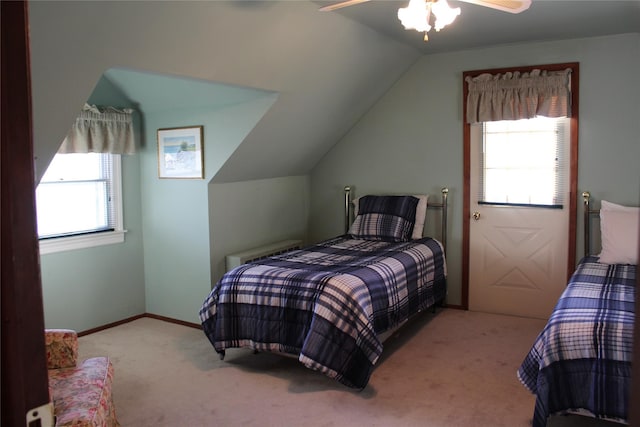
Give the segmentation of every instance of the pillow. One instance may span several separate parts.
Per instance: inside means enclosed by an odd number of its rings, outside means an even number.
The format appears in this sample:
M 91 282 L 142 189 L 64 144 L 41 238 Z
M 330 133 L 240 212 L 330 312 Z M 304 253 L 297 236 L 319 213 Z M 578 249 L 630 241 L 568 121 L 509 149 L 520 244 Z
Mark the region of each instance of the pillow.
M 356 239 L 378 240 L 400 242 L 410 240 L 415 224 L 418 198 L 411 196 L 365 196 L 358 199 L 358 213 L 348 232 Z
M 601 206 L 600 210 L 603 211 L 611 211 L 613 210 L 622 211 L 640 214 L 640 207 L 631 207 L 617 204 L 603 200 L 601 202 Z
M 412 196 L 418 198 L 418 201 L 415 218 L 415 223 L 412 231 L 411 238 L 412 240 L 423 238 L 424 227 L 426 219 L 427 206 L 428 200 L 428 195 L 414 195 Z M 354 204 L 354 217 L 357 217 L 359 211 L 358 207 L 360 198 L 356 198 L 352 203 Z
M 610 264 L 638 264 L 638 251 L 640 227 L 640 208 L 629 207 L 613 204 L 609 202 L 602 201 L 600 213 L 600 222 L 602 250 L 599 256 L 599 262 Z

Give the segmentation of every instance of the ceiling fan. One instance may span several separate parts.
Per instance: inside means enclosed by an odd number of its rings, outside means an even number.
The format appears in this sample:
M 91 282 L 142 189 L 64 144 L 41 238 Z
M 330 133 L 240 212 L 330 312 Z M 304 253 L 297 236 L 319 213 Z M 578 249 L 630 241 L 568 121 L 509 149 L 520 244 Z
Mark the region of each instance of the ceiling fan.
M 424 41 L 428 40 L 427 32 L 432 28 L 430 22 L 432 14 L 436 19 L 434 24 L 436 31 L 453 22 L 460 13 L 460 8 L 451 8 L 448 4 L 446 0 L 410 0 L 409 5 L 405 8 L 398 9 L 398 17 L 406 29 L 413 29 L 424 33 Z M 531 4 L 531 0 L 459 0 L 464 2 L 486 7 L 515 14 L 520 13 L 528 9 Z M 372 0 L 344 0 L 320 8 L 319 11 L 331 11 L 367 2 Z
M 474 4 L 499 10 L 516 14 L 527 10 L 531 4 L 531 0 L 458 0 L 468 3 Z M 323 11 L 331 11 L 354 5 L 371 1 L 372 0 L 345 0 L 322 7 L 318 10 Z

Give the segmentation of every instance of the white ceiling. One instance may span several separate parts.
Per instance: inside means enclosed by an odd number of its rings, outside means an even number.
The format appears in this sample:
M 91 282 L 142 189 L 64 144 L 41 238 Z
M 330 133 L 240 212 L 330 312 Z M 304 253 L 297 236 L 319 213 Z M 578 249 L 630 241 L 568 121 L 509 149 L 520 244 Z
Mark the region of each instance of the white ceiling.
M 526 42 L 577 38 L 636 32 L 640 31 L 640 0 L 623 1 L 613 0 L 533 0 L 529 9 L 519 14 L 512 14 L 454 0 L 449 0 L 451 7 L 461 7 L 461 14 L 453 24 L 438 32 L 430 30 L 428 42 L 424 42 L 422 34 L 412 30 L 405 30 L 397 18 L 398 7 L 405 7 L 409 0 L 374 0 L 329 12 L 318 12 L 338 14 L 370 27 L 403 43 L 410 45 L 426 54 L 464 50 L 486 46 Z M 313 1 L 320 7 L 338 1 L 319 1 Z

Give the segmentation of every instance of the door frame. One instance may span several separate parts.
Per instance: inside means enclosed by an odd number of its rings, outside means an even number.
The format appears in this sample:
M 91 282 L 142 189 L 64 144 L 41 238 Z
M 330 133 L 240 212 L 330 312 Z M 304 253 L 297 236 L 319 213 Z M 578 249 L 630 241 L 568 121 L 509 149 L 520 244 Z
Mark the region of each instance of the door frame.
M 1 168 L 1 257 L 2 261 L 1 278 L 1 346 L 2 350 L 1 365 L 2 410 L 0 424 L 8 426 L 27 426 L 27 419 L 47 420 L 51 418 L 39 412 L 45 405 L 50 410 L 44 338 L 44 320 L 35 209 L 35 188 L 32 133 L 28 20 L 28 5 L 25 1 L 0 1 L 2 36 L 2 63 Z
M 461 305 L 463 309 L 468 310 L 469 304 L 470 218 L 471 213 L 470 204 L 470 180 L 471 158 L 470 151 L 471 127 L 467 120 L 466 110 L 468 93 L 467 77 L 472 78 L 485 73 L 493 74 L 518 71 L 523 72 L 529 72 L 535 69 L 550 71 L 561 71 L 568 68 L 572 71 L 570 76 L 571 94 L 570 138 L 569 161 L 570 166 L 569 177 L 569 199 L 567 203 L 569 207 L 568 248 L 568 255 L 567 280 L 575 268 L 577 215 L 577 189 L 578 155 L 579 93 L 579 62 L 553 64 L 467 71 L 462 74 L 463 96 L 463 229 L 462 252 L 462 272 Z

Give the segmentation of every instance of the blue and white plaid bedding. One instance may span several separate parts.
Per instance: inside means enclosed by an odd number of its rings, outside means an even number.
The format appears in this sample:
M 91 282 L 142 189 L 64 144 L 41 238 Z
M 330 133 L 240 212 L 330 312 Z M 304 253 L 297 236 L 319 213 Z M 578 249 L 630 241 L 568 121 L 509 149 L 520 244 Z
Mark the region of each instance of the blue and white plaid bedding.
M 518 377 L 525 387 L 537 396 L 532 427 L 545 427 L 549 415 L 565 413 L 578 413 L 625 423 L 628 415 L 634 323 L 635 279 L 637 265 L 615 265 L 598 263 L 596 257 L 586 257 L 581 261 L 560 298 L 546 326 L 539 336 L 517 372 Z
M 240 266 L 224 275 L 205 300 L 200 311 L 200 317 L 204 331 L 217 352 L 223 356 L 226 348 L 249 347 L 259 351 L 271 351 L 295 354 L 301 363 L 353 388 L 364 388 L 382 351 L 379 334 L 396 326 L 413 315 L 443 300 L 446 294 L 446 265 L 441 243 L 431 238 L 402 242 L 359 240 L 341 236 L 309 247 Z

